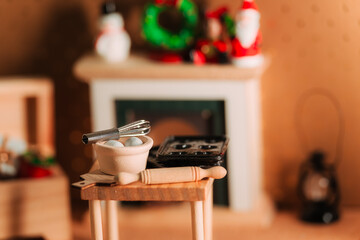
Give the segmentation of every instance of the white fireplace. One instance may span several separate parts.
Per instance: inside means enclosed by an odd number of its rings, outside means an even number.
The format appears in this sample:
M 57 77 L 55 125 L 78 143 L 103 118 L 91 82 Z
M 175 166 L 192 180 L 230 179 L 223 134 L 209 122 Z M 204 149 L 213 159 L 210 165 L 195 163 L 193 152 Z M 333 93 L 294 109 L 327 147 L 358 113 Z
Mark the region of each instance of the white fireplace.
M 115 100 L 141 100 L 146 99 L 165 100 L 177 100 L 181 101 L 188 100 L 216 100 L 224 102 L 226 135 L 230 139 L 227 154 L 228 186 L 230 208 L 235 211 L 247 212 L 254 209 L 263 195 L 262 178 L 262 149 L 261 126 L 260 79 L 264 67 L 253 69 L 240 69 L 230 65 L 214 65 L 196 66 L 188 64 L 170 65 L 151 62 L 144 57 L 134 55 L 124 63 L 110 64 L 106 63 L 94 56 L 87 56 L 79 60 L 75 67 L 76 74 L 90 84 L 90 95 L 91 113 L 94 131 L 116 127 Z

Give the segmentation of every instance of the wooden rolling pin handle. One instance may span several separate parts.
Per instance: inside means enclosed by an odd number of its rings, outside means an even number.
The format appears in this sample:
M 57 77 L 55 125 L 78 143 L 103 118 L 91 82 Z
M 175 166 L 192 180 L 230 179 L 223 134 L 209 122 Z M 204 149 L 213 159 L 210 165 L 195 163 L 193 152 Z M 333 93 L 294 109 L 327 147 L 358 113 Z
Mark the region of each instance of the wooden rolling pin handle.
M 198 167 L 182 167 L 170 168 L 148 169 L 143 171 L 138 174 L 124 173 L 125 172 L 119 173 L 116 177 L 116 181 L 118 181 L 120 185 L 125 185 L 137 181 L 141 180 L 142 183 L 147 184 L 177 183 L 178 182 L 187 182 L 198 181 L 204 178 L 209 177 L 217 179 L 223 178 L 227 173 L 226 169 L 220 166 L 216 166 L 208 169 L 202 169 Z
M 216 179 L 220 179 L 226 176 L 227 172 L 227 171 L 224 167 L 218 166 L 207 169 L 204 169 L 198 168 L 200 172 L 200 180 L 204 178 L 209 177 Z
M 115 181 L 117 182 L 121 185 L 125 185 L 129 184 L 133 182 L 136 182 L 140 180 L 140 174 L 129 173 L 125 172 L 120 172 L 119 174 L 115 176 Z

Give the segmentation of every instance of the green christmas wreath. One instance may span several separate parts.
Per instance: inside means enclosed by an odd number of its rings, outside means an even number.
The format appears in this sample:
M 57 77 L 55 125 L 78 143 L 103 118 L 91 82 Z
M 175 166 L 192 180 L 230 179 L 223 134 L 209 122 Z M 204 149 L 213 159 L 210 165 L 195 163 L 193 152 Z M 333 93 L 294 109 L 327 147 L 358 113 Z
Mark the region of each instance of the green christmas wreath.
M 188 46 L 194 39 L 194 31 L 197 25 L 198 17 L 196 5 L 189 0 L 177 0 L 175 6 L 182 14 L 184 18 L 184 22 L 183 27 L 177 34 L 171 32 L 163 28 L 159 25 L 158 20 L 159 14 L 168 9 L 170 5 L 162 3 L 152 3 L 147 6 L 145 10 L 142 26 L 143 34 L 147 41 L 156 46 L 171 50 L 181 50 Z

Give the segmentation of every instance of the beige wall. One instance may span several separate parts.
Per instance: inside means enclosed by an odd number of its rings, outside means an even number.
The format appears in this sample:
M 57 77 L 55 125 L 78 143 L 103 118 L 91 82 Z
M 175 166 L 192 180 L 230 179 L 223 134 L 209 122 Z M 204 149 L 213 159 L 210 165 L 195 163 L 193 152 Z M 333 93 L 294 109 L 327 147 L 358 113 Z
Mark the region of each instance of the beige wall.
M 360 204 L 360 163 L 359 159 L 360 147 L 359 137 L 360 133 L 360 113 L 359 109 L 360 101 L 360 96 L 358 92 L 360 88 L 360 70 L 357 66 L 360 59 L 360 1 L 337 1 L 313 0 L 301 1 L 258 1 L 262 14 L 262 27 L 264 35 L 264 48 L 272 58 L 271 65 L 265 74 L 263 84 L 263 111 L 265 155 L 265 186 L 278 200 L 285 201 L 288 196 L 295 197 L 293 187 L 297 180 L 298 165 L 307 157 L 305 152 L 300 146 L 301 142 L 296 131 L 295 118 L 299 118 L 310 148 L 322 147 L 329 155 L 329 160 L 333 161 L 339 126 L 338 115 L 335 108 L 328 99 L 320 96 L 314 96 L 302 103 L 304 107 L 303 114 L 297 114 L 297 106 L 300 97 L 304 92 L 314 88 L 321 88 L 335 96 L 341 107 L 345 127 L 344 138 L 342 142 L 343 150 L 338 171 L 343 204 Z
M 308 0 L 304 1 L 286 0 L 256 0 L 262 15 L 262 30 L 264 37 L 263 49 L 265 54 L 271 58 L 271 64 L 265 73 L 262 86 L 263 98 L 264 158 L 264 185 L 276 200 L 286 205 L 294 203 L 296 198 L 294 187 L 297 181 L 298 166 L 307 157 L 307 152 L 302 149 L 295 126 L 295 119 L 299 118 L 310 147 L 323 147 L 332 160 L 338 132 L 338 120 L 336 110 L 326 98 L 316 95 L 303 103 L 304 109 L 303 114 L 296 114 L 296 105 L 302 93 L 313 88 L 321 88 L 333 94 L 340 104 L 345 122 L 345 134 L 340 164 L 338 172 L 344 204 L 360 204 L 360 176 L 359 145 L 360 128 L 359 124 L 360 116 L 360 95 L 356 93 L 360 87 L 360 69 L 356 67 L 360 59 L 360 2 L 353 0 Z M 67 150 L 59 156 L 65 159 L 63 164 L 69 172 L 73 171 L 73 179 L 78 175 L 74 169 L 84 170 L 87 164 L 81 163 L 91 156 L 91 151 L 77 144 L 74 138 L 90 128 L 87 87 L 77 82 L 71 74 L 71 66 L 78 56 L 91 49 L 93 39 L 96 33 L 96 21 L 98 14 L 98 1 L 6 0 L 0 0 L 0 74 L 45 74 L 55 79 L 57 110 L 57 147 Z M 133 7 L 146 1 L 117 1 L 126 10 L 125 15 L 133 20 L 127 22 L 127 27 L 134 33 L 138 32 L 138 17 L 142 11 Z M 212 0 L 207 3 L 210 8 L 222 5 L 229 5 L 233 14 L 242 1 L 222 0 Z M 136 38 L 136 42 L 141 43 L 141 39 Z

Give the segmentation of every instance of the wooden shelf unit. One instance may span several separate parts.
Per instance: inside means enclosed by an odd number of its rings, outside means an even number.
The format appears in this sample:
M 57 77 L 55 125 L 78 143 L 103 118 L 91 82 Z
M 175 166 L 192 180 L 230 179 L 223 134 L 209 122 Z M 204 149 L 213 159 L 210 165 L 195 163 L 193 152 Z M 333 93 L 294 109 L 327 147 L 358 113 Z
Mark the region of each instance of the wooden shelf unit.
M 71 232 L 71 220 L 69 190 L 69 183 L 67 177 L 59 165 L 55 165 L 51 170 L 53 175 L 41 178 L 17 178 L 0 181 L 0 239 L 20 239 L 30 237 L 42 237 L 46 239 L 59 240 L 67 240 L 72 239 Z M 0 123 L 0 135 L 6 136 L 11 139 L 22 140 L 28 144 L 36 144 L 37 149 L 45 156 L 52 156 L 55 154 L 54 141 L 54 132 L 53 128 L 54 120 L 54 88 L 51 80 L 43 77 L 32 77 L 11 76 L 0 78 L 0 110 L 1 114 Z M 27 102 L 28 99 L 33 99 L 35 104 L 28 109 Z M 33 142 L 29 141 L 32 138 Z

